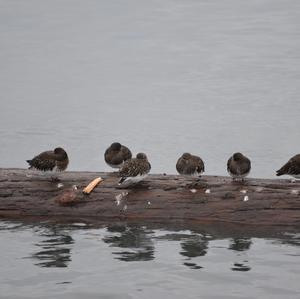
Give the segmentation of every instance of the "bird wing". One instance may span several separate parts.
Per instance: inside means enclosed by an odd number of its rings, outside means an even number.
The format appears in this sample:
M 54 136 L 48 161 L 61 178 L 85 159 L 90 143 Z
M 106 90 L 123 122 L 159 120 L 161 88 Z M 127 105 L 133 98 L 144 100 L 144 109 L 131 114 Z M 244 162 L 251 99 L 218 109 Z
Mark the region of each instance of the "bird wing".
M 28 161 L 31 167 L 35 168 L 39 170 L 45 171 L 49 171 L 53 170 L 56 165 L 55 155 L 53 151 L 46 151 L 36 156 L 31 160 Z
M 121 164 L 125 161 L 131 158 L 132 155 L 131 154 L 130 150 L 126 147 L 122 146 L 120 151 L 115 151 L 109 152 L 108 149 L 105 153 L 105 161 L 110 164 L 117 165 Z
M 196 167 L 196 171 L 199 172 L 204 172 L 205 169 L 203 160 L 199 157 L 194 156 L 196 157 L 192 158 L 195 160 L 195 164 L 197 165 Z
M 277 171 L 277 175 L 281 175 L 286 174 L 295 175 L 300 174 L 300 157 L 293 157 L 284 165 Z
M 123 146 L 122 145 L 121 150 L 123 157 L 124 161 L 131 159 L 132 155 L 131 151 L 125 146 Z
M 140 163 L 142 162 L 137 159 L 131 159 L 124 163 L 124 164 L 119 173 L 120 175 L 120 177 L 133 177 L 147 173 L 150 171 L 151 167 L 150 163 L 147 161 Z

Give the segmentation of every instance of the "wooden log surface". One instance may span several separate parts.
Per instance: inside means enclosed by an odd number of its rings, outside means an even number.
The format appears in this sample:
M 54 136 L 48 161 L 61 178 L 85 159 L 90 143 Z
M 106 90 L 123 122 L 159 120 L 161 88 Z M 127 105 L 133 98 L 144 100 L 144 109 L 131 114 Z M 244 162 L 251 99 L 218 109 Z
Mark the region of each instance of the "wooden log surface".
M 59 175 L 63 186 L 59 187 L 58 183 L 53 182 L 48 178 L 36 172 L 20 169 L 0 169 L 0 218 L 24 219 L 28 217 L 35 217 L 39 219 L 72 219 L 76 221 L 132 221 L 144 223 L 204 223 L 234 223 L 252 225 L 271 225 L 300 227 L 300 182 L 292 183 L 288 180 L 276 179 L 248 179 L 244 182 L 233 182 L 230 177 L 212 176 L 203 176 L 198 183 L 195 179 L 174 175 L 149 175 L 145 180 L 133 188 L 121 189 L 118 185 L 118 173 L 72 172 L 66 172 Z M 98 176 L 104 180 L 88 195 L 83 194 L 82 189 Z M 71 198 L 71 204 L 60 204 L 64 201 L 68 202 Z M 74 189 L 73 185 L 77 185 L 77 190 Z

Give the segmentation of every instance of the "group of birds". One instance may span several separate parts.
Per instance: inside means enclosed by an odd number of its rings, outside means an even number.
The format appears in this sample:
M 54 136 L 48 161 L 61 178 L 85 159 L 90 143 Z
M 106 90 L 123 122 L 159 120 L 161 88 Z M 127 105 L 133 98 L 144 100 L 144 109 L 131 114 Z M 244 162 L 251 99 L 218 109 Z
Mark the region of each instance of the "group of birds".
M 121 185 L 130 185 L 138 183 L 148 175 L 151 169 L 151 166 L 145 153 L 138 153 L 135 158 L 132 158 L 132 154 L 129 148 L 117 142 L 113 142 L 107 149 L 104 154 L 105 161 L 110 167 L 118 169 L 120 178 L 119 183 Z M 27 161 L 30 166 L 29 169 L 35 169 L 46 172 L 63 171 L 67 168 L 69 161 L 66 151 L 63 148 L 59 147 L 53 150 L 43 152 L 36 156 L 32 159 Z M 200 157 L 189 153 L 184 153 L 178 160 L 176 164 L 176 168 L 179 174 L 182 175 L 200 177 L 205 170 L 204 162 Z M 227 170 L 234 180 L 242 180 L 250 173 L 251 167 L 251 160 L 241 153 L 238 152 L 233 154 L 229 159 L 227 163 Z M 290 175 L 300 180 L 300 154 L 293 157 L 275 173 L 277 176 L 286 175 Z

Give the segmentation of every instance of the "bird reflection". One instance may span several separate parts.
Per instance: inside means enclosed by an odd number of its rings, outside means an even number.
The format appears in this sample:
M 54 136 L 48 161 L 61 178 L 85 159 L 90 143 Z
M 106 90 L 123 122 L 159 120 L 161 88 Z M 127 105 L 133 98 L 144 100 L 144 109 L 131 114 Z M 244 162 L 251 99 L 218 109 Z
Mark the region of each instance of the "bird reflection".
M 241 252 L 244 251 L 246 251 L 250 249 L 252 243 L 251 238 L 232 238 L 231 240 L 230 238 L 230 243 L 228 249 Z M 232 268 L 230 269 L 233 271 L 239 271 L 246 272 L 251 270 L 251 267 L 247 265 L 248 261 L 246 260 L 241 261 L 243 262 L 235 262 Z
M 181 242 L 181 246 L 183 250 L 179 253 L 182 255 L 188 258 L 187 260 L 189 260 L 196 257 L 205 256 L 207 252 L 208 248 L 208 240 L 205 236 L 197 235 L 192 235 L 187 238 L 186 238 Z M 195 263 L 188 262 L 184 262 L 184 265 L 192 269 L 200 269 L 204 267 L 198 265 Z
M 208 241 L 205 237 L 197 235 L 192 235 L 188 238 L 181 242 L 181 246 L 183 250 L 179 253 L 182 255 L 191 258 L 206 255 L 208 247 Z
M 46 239 L 39 242 L 35 245 L 42 249 L 31 256 L 33 259 L 37 259 L 39 262 L 35 264 L 41 267 L 67 267 L 69 262 L 71 261 L 71 246 L 74 242 L 73 238 L 65 231 L 61 231 L 55 227 L 50 227 L 52 228 L 47 228 L 47 231 L 42 233 L 42 237 L 46 237 Z
M 146 229 L 142 227 L 135 227 L 115 226 L 107 227 L 107 231 L 111 233 L 102 239 L 104 242 L 110 244 L 111 247 L 117 247 L 127 249 L 125 250 L 112 252 L 117 256 L 116 259 L 124 261 L 148 261 L 154 259 L 154 247 L 152 239 L 152 231 Z
M 251 239 L 249 238 L 234 238 L 230 240 L 230 242 L 229 249 L 231 250 L 240 251 L 244 251 L 249 250 L 252 243 Z
M 234 263 L 234 266 L 230 269 L 233 271 L 239 271 L 246 272 L 251 270 L 251 267 L 248 266 L 243 263 Z M 246 260 L 245 263 L 247 262 Z
M 285 233 L 279 238 L 274 240 L 273 243 L 276 244 L 281 244 L 295 246 L 297 247 L 300 246 L 300 233 Z

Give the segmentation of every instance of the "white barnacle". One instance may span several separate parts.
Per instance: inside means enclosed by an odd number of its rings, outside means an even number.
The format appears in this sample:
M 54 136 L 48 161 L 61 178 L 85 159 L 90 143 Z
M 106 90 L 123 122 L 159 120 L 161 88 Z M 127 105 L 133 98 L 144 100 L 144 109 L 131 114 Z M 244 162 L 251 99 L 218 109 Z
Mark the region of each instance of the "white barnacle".
M 64 185 L 62 183 L 58 183 L 57 186 L 57 188 L 62 188 Z
M 117 205 L 119 205 L 122 199 L 128 195 L 128 192 L 126 191 L 123 192 L 115 196 L 116 201 Z
M 121 192 L 120 194 L 116 195 L 115 197 L 117 206 L 121 204 L 120 203 L 123 197 Z
M 126 211 L 127 209 L 127 205 L 125 204 L 123 208 L 123 211 Z
M 190 189 L 191 194 L 192 193 L 196 193 L 198 191 L 195 189 Z
M 239 193 L 246 194 L 247 192 L 247 190 L 243 189 L 239 191 L 241 192 Z
M 211 192 L 211 190 L 210 189 L 206 189 L 205 192 L 206 194 L 210 194 Z
M 148 205 L 151 205 L 151 203 L 152 202 L 148 201 Z
M 299 193 L 299 190 L 293 189 L 292 191 L 291 189 L 291 194 L 296 195 L 300 194 Z
M 249 198 L 246 194 L 246 196 L 244 196 L 243 201 L 245 202 L 249 200 Z

